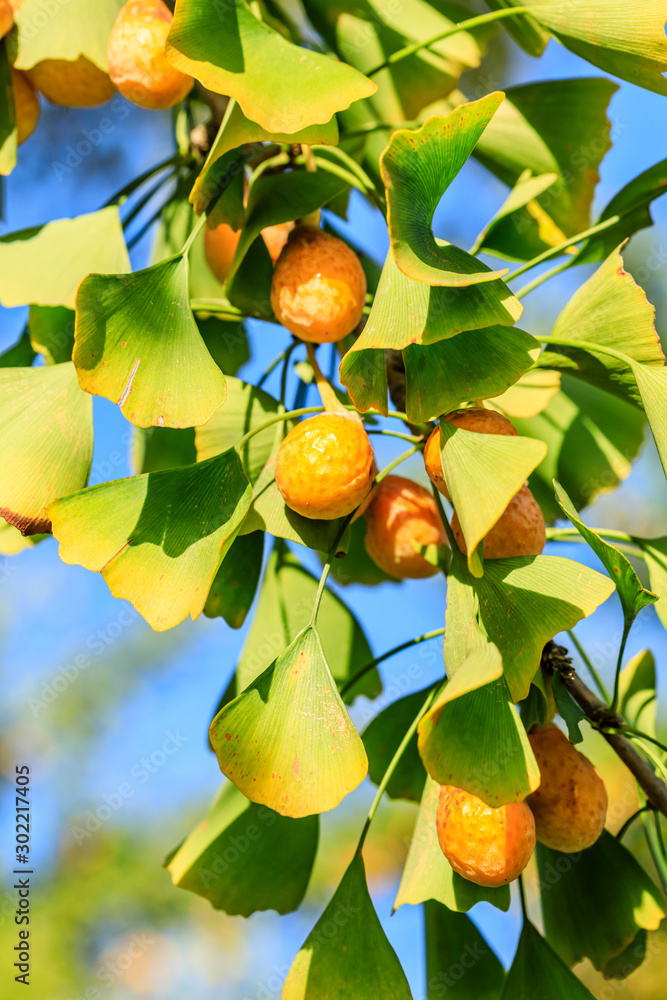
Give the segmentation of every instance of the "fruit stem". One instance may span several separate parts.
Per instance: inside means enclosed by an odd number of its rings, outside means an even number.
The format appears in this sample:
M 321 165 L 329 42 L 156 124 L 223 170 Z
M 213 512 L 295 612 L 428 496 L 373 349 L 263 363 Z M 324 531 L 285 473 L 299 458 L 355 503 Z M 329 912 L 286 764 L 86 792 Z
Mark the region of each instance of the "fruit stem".
M 507 283 L 543 262 L 560 255 L 572 246 L 590 237 L 606 230 L 617 224 L 620 220 L 620 216 L 616 215 L 588 229 L 581 232 L 530 260 L 503 279 Z
M 399 432 L 391 431 L 387 429 L 367 429 L 367 435 L 381 435 L 390 436 L 417 444 L 424 442 L 424 435 L 410 435 Z
M 428 694 L 417 715 L 406 732 L 382 778 L 371 806 L 357 845 L 356 854 L 361 852 L 370 827 L 388 783 L 419 724 L 432 702 L 438 689 L 435 685 Z
M 414 638 L 395 647 L 370 661 L 342 686 L 340 690 L 341 697 L 343 697 L 355 686 L 357 682 L 371 670 L 389 658 L 406 649 L 436 637 L 444 635 L 445 629 L 444 627 Z
M 630 630 L 634 622 L 635 618 L 629 618 L 626 616 L 624 623 L 623 632 L 617 660 L 614 684 L 614 688 L 613 699 L 611 705 L 611 713 L 617 713 L 620 696 L 620 679 L 623 662 L 623 658 Z
M 547 281 L 568 269 L 574 262 L 575 258 L 571 256 L 567 260 L 556 265 L 552 268 L 545 271 L 536 277 L 514 293 L 516 298 L 520 299 L 524 297 L 536 288 Z
M 181 256 L 186 256 L 195 240 L 206 223 L 206 215 L 202 213 L 202 216 L 197 220 L 181 251 Z
M 339 401 L 334 391 L 323 374 L 316 359 L 316 352 L 313 343 L 306 343 L 306 348 L 309 362 L 313 370 L 316 384 L 326 412 L 342 412 L 347 415 L 348 411 L 344 405 Z
M 343 520 L 329 551 L 326 561 L 323 568 L 318 586 L 309 623 L 313 628 L 316 624 L 318 612 L 328 576 L 330 572 L 332 560 L 335 557 L 338 546 L 354 516 L 355 511 L 351 511 Z
M 522 913 L 524 920 L 528 920 L 527 906 L 526 903 L 525 890 L 523 880 L 523 876 L 520 874 L 518 877 L 518 886 L 521 905 Z

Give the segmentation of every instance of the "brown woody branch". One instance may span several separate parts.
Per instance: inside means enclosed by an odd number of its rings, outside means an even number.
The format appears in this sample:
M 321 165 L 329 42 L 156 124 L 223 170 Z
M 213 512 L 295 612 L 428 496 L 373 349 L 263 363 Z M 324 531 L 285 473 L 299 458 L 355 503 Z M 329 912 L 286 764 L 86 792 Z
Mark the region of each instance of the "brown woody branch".
M 565 649 L 551 642 L 544 649 L 542 662 L 548 672 L 557 671 L 571 695 L 595 728 L 599 731 L 633 775 L 645 793 L 649 808 L 660 812 L 667 817 L 667 785 L 654 771 L 649 762 L 639 754 L 629 739 L 622 735 L 606 731 L 607 727 L 618 728 L 624 725 L 624 720 L 597 697 L 578 675 L 574 669 Z

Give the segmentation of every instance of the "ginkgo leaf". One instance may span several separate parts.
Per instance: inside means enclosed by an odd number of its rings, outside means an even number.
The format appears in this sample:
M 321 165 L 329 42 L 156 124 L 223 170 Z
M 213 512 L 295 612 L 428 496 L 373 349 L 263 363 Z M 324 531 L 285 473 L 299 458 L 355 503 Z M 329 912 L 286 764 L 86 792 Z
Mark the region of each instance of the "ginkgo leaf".
M 29 313 L 29 321 L 30 341 L 34 351 L 43 355 L 45 364 L 56 364 L 71 361 L 74 343 L 75 315 L 74 311 L 62 306 L 47 306 L 31 305 Z
M 343 1000 L 353 997 L 372 997 L 376 1000 L 411 1000 L 411 993 L 400 963 L 383 930 L 374 908 L 367 886 L 364 863 L 360 853 L 356 853 L 333 896 L 296 957 L 283 986 L 282 1000 Z M 327 931 L 330 925 L 336 928 L 333 938 Z
M 4 39 L 0 39 L 0 94 L 2 98 L 0 102 L 0 177 L 8 175 L 13 169 L 16 163 L 17 147 L 17 132 L 16 113 L 11 72 Z
M 25 536 L 51 531 L 51 522 L 45 507 L 55 498 L 86 485 L 90 471 L 93 448 L 92 400 L 79 389 L 73 364 L 69 363 L 33 368 L 0 368 L 0 516 L 19 529 Z
M 532 171 L 528 168 L 520 177 L 505 201 L 474 242 L 476 250 L 494 253 L 514 259 L 524 259 L 528 251 L 535 248 L 529 244 L 524 226 L 517 225 L 517 218 L 514 214 L 536 200 L 539 195 L 554 185 L 558 178 L 558 174 L 553 172 L 533 176 Z M 538 248 L 533 255 L 536 256 L 542 248 Z
M 207 898 L 215 908 L 231 915 L 249 916 L 254 912 L 272 909 L 283 915 L 293 911 L 301 904 L 306 891 L 317 849 L 319 832 L 319 818 L 315 816 L 298 819 L 283 817 L 266 807 L 253 804 L 230 782 L 226 781 L 206 817 L 167 860 L 166 864 L 175 885 Z
M 505 977 L 505 971 L 502 964 L 472 920 L 465 914 L 455 912 L 432 899 L 424 904 L 424 934 L 426 957 L 427 1000 L 438 1000 L 445 995 L 450 986 L 455 985 L 456 1000 L 499 1000 Z M 463 976 L 458 974 L 458 968 L 465 969 Z
M 81 387 L 88 392 L 106 397 L 117 403 L 128 420 L 140 427 L 155 426 L 182 427 L 205 424 L 226 399 L 225 377 L 211 357 L 199 333 L 189 303 L 187 257 L 178 255 L 161 263 L 129 275 L 91 274 L 81 283 L 77 294 L 74 360 Z M 159 337 L 154 334 L 156 317 L 160 317 Z
M 550 36 L 533 18 L 526 14 L 520 14 L 504 21 L 503 27 L 528 54 L 537 57 L 541 56 L 549 41 Z M 523 6 L 516 0 L 488 0 L 488 6 L 493 10 L 499 10 L 514 6 Z
M 0 303 L 7 307 L 31 304 L 74 308 L 76 290 L 82 280 L 93 271 L 110 271 L 122 273 L 130 272 L 130 263 L 116 206 L 71 219 L 59 219 L 43 226 L 8 234 L 0 237 Z
M 629 850 L 606 830 L 595 844 L 579 854 L 563 854 L 539 844 L 537 852 L 545 933 L 551 945 L 567 965 L 571 966 L 587 958 L 604 974 L 608 963 L 622 952 L 635 938 L 640 929 L 657 930 L 666 914 L 660 892 Z
M 324 656 L 319 635 L 310 624 L 266 670 L 218 713 L 211 725 L 210 736 L 221 769 L 250 800 L 269 806 L 282 815 L 298 817 L 331 810 L 364 779 L 368 765 L 362 742 L 348 715 Z
M 166 45 L 166 57 L 178 69 L 193 76 L 209 89 L 236 99 L 246 117 L 270 133 L 292 135 L 312 125 L 329 122 L 335 113 L 349 107 L 352 102 L 369 96 L 375 92 L 377 85 L 350 66 L 333 60 L 315 51 L 295 45 L 256 17 L 244 3 L 235 2 L 217 6 L 206 0 L 179 0 Z
M 553 397 L 561 390 L 561 378 L 560 373 L 546 370 L 535 369 L 530 370 L 505 392 L 491 400 L 493 406 L 500 410 L 509 417 L 526 419 L 536 416 L 544 411 Z
M 664 626 L 667 628 L 667 536 L 662 538 L 648 539 L 636 538 L 635 541 L 641 546 L 649 574 L 650 585 L 653 591 L 659 595 L 660 599 L 656 606 L 657 613 Z
M 471 154 L 478 140 L 504 98 L 503 93 L 493 93 L 478 101 L 462 105 L 447 116 L 430 118 L 418 130 L 399 130 L 393 133 L 391 140 L 381 159 L 382 175 L 387 193 L 389 237 L 397 265 L 407 276 L 430 284 L 460 287 L 500 279 L 505 271 L 492 271 L 464 251 L 450 244 L 437 244 L 432 231 L 432 219 L 441 198 Z
M 51 536 L 48 534 L 40 534 L 24 536 L 18 529 L 6 521 L 0 518 L 0 555 L 7 556 L 13 556 L 35 545 L 46 538 Z
M 621 671 L 619 683 L 619 712 L 630 725 L 644 732 L 655 736 L 657 707 L 656 688 L 656 661 L 650 650 L 644 649 L 631 658 Z
M 226 557 L 220 566 L 211 586 L 203 611 L 207 618 L 223 617 L 230 627 L 236 629 L 241 628 L 245 620 L 253 602 L 261 574 L 265 536 L 263 532 L 253 532 L 246 535 L 238 535 L 233 542 Z
M 103 71 L 107 71 L 107 47 L 109 35 L 122 4 L 122 0 L 96 0 L 92 8 L 88 0 L 69 0 L 65 3 L 58 2 L 45 8 L 43 0 L 23 0 L 15 5 L 15 22 L 18 29 L 16 41 L 16 69 L 29 69 L 45 59 L 77 60 L 80 56 L 84 56 Z
M 439 846 L 436 823 L 440 785 L 429 776 L 427 777 L 416 825 L 411 841 L 401 881 L 394 905 L 394 910 L 406 903 L 414 905 L 430 900 L 436 900 L 452 911 L 466 912 L 478 902 L 487 901 L 502 910 L 508 910 L 510 905 L 510 890 L 508 885 L 493 888 L 480 886 L 464 878 L 452 869 Z
M 642 585 L 634 569 L 626 556 L 583 522 L 574 508 L 570 499 L 557 481 L 554 481 L 554 490 L 557 501 L 562 510 L 595 553 L 604 565 L 615 584 L 622 605 L 626 626 L 629 627 L 641 610 L 659 600 L 659 595 L 645 589 Z
M 475 433 L 455 426 L 445 421 L 441 421 L 440 432 L 442 467 L 466 543 L 469 564 L 472 568 L 476 547 L 501 517 L 511 500 L 519 491 L 529 475 L 543 459 L 547 451 L 546 443 L 529 438 Z
M 201 214 L 217 194 L 218 180 L 213 180 L 211 169 L 215 163 L 227 154 L 245 144 L 268 141 L 276 143 L 305 143 L 309 145 L 337 144 L 338 140 L 338 125 L 335 117 L 326 123 L 308 126 L 297 133 L 282 133 L 268 132 L 257 123 L 246 118 L 238 102 L 231 100 L 221 126 L 210 150 L 205 163 L 193 186 L 190 199 L 197 214 Z
M 362 736 L 369 762 L 369 776 L 376 785 L 380 783 L 402 740 L 425 701 L 429 689 L 423 689 L 392 702 L 373 719 L 364 731 Z M 405 749 L 386 786 L 386 793 L 391 798 L 419 802 L 423 793 L 426 773 L 418 751 L 417 736 L 416 732 Z
M 567 967 L 548 943 L 539 933 L 525 916 L 523 926 L 515 956 L 506 978 L 501 1000 L 594 1000 L 593 995 Z
M 114 596 L 129 600 L 157 632 L 178 625 L 189 613 L 194 620 L 202 611 L 218 567 L 229 549 L 249 506 L 252 491 L 237 452 L 232 449 L 205 462 L 168 471 L 156 472 L 91 487 L 57 500 L 48 507 L 47 514 L 53 521 L 53 532 L 60 543 L 61 560 L 101 573 Z

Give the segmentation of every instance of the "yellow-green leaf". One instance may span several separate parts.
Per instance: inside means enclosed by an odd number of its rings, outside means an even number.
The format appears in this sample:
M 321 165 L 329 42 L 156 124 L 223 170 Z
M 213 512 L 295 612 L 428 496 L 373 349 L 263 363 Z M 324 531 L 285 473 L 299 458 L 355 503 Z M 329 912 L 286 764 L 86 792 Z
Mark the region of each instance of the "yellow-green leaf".
M 56 59 L 74 61 L 83 55 L 102 70 L 107 71 L 107 45 L 110 32 L 124 0 L 97 0 L 92 4 L 87 0 L 58 0 L 46 5 L 43 0 L 22 0 L 21 5 L 15 4 L 15 22 L 18 27 L 15 68 L 25 70 L 46 59 Z

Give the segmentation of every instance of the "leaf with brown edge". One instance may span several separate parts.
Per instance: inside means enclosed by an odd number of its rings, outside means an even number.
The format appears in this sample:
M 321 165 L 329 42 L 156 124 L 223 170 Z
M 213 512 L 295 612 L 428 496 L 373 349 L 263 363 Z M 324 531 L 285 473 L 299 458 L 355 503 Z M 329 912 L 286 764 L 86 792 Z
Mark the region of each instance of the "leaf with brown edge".
M 324 656 L 319 635 L 313 626 L 309 624 L 269 667 L 232 701 L 222 708 L 211 724 L 210 738 L 222 771 L 252 801 L 266 805 L 282 815 L 300 817 L 332 809 L 365 778 L 369 766 L 363 744 L 343 704 Z
M 70 362 L 35 368 L 0 368 L 0 516 L 20 530 L 23 535 L 33 535 L 51 531 L 51 522 L 45 508 L 54 498 L 85 486 L 90 472 L 93 448 L 92 399 L 79 388 L 74 367 Z

